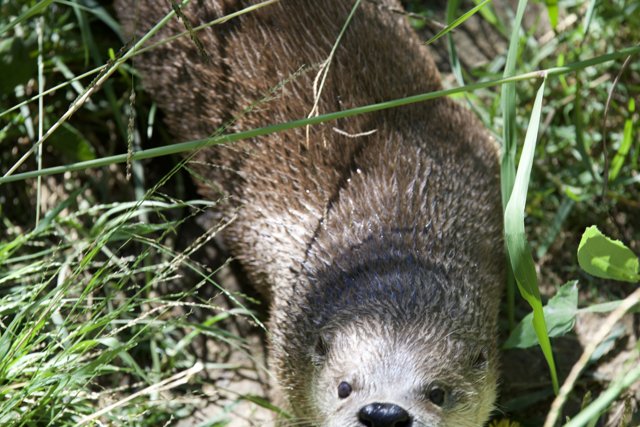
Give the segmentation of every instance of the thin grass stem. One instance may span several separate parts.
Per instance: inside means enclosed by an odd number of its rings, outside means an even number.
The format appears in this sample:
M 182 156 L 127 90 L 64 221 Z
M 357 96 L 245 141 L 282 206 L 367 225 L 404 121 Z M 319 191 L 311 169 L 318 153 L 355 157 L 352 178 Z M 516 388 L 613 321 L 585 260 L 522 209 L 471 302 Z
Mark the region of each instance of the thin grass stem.
M 208 138 L 148 149 L 133 153 L 131 160 L 141 160 L 179 153 L 213 145 L 228 143 L 296 128 L 323 123 L 334 120 L 411 104 L 452 95 L 500 85 L 507 83 L 540 78 L 545 75 L 552 76 L 568 73 L 591 66 L 601 64 L 634 54 L 640 53 L 640 44 L 611 53 L 559 67 L 553 67 L 543 70 L 529 72 L 509 77 L 475 83 L 462 87 L 448 89 L 420 94 L 408 97 L 355 108 L 258 128 L 232 134 L 221 135 Z M 0 179 L 0 184 L 33 178 L 99 167 L 127 161 L 128 154 L 120 154 L 102 158 L 60 166 L 45 168 L 40 171 L 32 171 L 12 175 L 8 173 Z

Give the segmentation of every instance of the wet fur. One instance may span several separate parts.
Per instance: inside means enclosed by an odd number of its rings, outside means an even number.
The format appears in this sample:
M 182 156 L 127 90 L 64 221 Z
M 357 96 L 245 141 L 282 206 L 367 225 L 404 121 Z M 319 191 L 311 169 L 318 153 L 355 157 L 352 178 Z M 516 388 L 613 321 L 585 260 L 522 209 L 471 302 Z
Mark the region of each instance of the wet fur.
M 496 374 L 496 321 L 503 271 L 501 210 L 496 145 L 469 111 L 445 97 L 431 101 L 340 120 L 306 129 L 297 129 L 200 151 L 190 165 L 198 177 L 201 194 L 214 199 L 230 195 L 219 215 L 238 216 L 223 235 L 232 253 L 241 260 L 250 278 L 271 299 L 271 338 L 270 361 L 278 379 L 282 404 L 299 417 L 320 417 L 319 405 L 335 405 L 320 387 L 331 376 L 331 363 L 350 347 L 365 349 L 368 336 L 401 341 L 402 352 L 425 354 L 437 369 L 424 378 L 446 371 L 453 382 L 472 384 L 470 393 L 482 406 L 475 421 L 467 409 L 427 421 L 442 425 L 482 425 L 494 402 Z M 204 138 L 220 130 L 235 132 L 306 117 L 314 104 L 313 83 L 322 62 L 327 58 L 354 2 L 343 0 L 286 0 L 197 33 L 202 49 L 186 36 L 138 57 L 133 64 L 143 73 L 145 86 L 165 113 L 165 123 L 178 141 Z M 391 11 L 400 7 L 396 0 L 363 0 L 336 52 L 317 106 L 321 114 L 441 89 L 439 75 L 427 50 L 411 29 L 405 17 Z M 170 10 L 167 2 L 155 0 L 119 1 L 120 17 L 129 31 L 142 34 Z M 184 12 L 193 27 L 257 2 L 230 0 L 192 0 Z M 177 18 L 160 31 L 157 39 L 185 30 Z M 477 354 L 483 354 L 487 364 L 476 367 Z M 355 421 L 346 418 L 335 425 L 347 426 Z M 318 339 L 328 348 L 318 354 Z M 339 337 L 354 331 L 343 345 Z

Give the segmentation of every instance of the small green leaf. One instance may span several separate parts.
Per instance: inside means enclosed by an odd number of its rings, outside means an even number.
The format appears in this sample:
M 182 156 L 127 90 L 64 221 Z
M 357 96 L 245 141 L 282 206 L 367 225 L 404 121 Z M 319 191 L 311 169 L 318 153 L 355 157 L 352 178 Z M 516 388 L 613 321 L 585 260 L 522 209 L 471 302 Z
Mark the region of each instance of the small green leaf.
M 640 267 L 638 257 L 620 241 L 611 239 L 600 232 L 596 226 L 591 226 L 585 230 L 579 245 L 577 256 L 580 267 L 588 273 L 596 277 L 629 282 L 636 282 L 640 281 L 640 276 L 639 271 Z
M 562 286 L 558 291 L 555 296 L 551 298 L 543 309 L 544 315 L 547 325 L 547 330 L 549 337 L 555 337 L 564 335 L 573 329 L 578 311 L 578 294 L 577 281 L 571 281 Z M 533 315 L 531 312 L 518 324 L 504 344 L 504 349 L 515 348 L 530 348 L 538 343 L 537 336 L 532 323 Z

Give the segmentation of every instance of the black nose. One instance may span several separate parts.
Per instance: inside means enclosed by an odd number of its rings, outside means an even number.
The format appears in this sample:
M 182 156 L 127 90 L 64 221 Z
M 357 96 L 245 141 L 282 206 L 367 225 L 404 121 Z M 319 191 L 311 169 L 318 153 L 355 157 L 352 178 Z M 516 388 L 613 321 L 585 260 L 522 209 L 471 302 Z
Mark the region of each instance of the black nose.
M 370 427 L 411 427 L 412 423 L 411 418 L 406 410 L 397 405 L 389 403 L 371 403 L 361 408 L 358 414 L 358 419 L 363 426 Z

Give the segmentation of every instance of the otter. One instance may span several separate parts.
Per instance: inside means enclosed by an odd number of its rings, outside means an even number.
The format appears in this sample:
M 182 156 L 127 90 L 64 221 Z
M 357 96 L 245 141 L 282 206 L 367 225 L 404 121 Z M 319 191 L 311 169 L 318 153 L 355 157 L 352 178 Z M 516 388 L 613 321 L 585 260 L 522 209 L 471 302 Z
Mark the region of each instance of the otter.
M 217 214 L 234 218 L 222 236 L 232 255 L 241 262 L 249 278 L 270 300 L 269 364 L 277 379 L 274 390 L 275 401 L 293 416 L 292 424 L 329 427 L 368 427 L 482 426 L 491 414 L 496 396 L 497 362 L 496 326 L 504 267 L 497 145 L 473 114 L 446 97 L 430 101 L 341 119 L 320 125 L 286 131 L 198 151 L 189 161 L 202 196 L 223 200 Z M 133 62 L 142 75 L 145 87 L 165 113 L 165 124 L 177 140 L 195 140 L 220 132 L 234 132 L 442 89 L 439 74 L 427 48 L 412 30 L 397 0 L 282 0 L 146 51 Z M 258 3 L 250 0 L 193 0 L 151 40 L 156 41 Z M 168 3 L 155 0 L 119 0 L 119 16 L 130 33 L 142 35 L 172 9 Z

